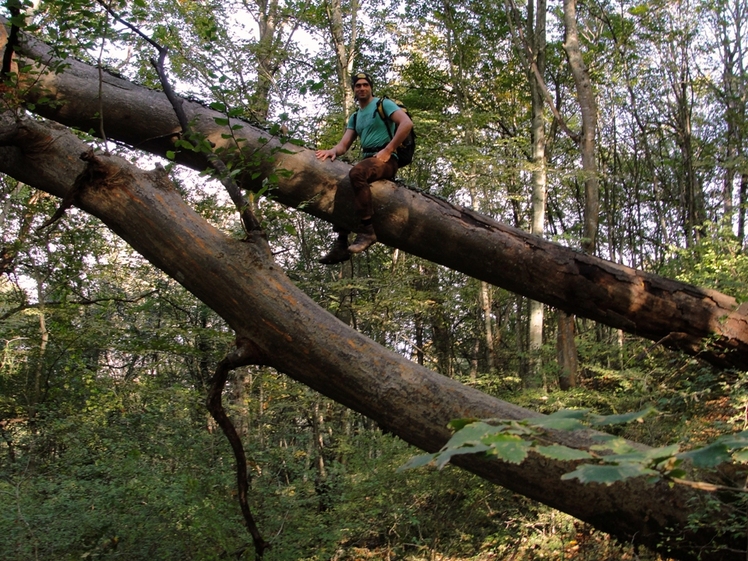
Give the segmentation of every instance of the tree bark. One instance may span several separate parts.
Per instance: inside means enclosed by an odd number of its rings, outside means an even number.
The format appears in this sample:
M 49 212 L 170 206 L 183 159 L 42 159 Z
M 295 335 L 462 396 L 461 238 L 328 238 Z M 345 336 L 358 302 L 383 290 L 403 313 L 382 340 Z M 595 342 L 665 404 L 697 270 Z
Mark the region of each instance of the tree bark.
M 371 186 L 375 210 L 374 224 L 380 242 L 560 309 L 696 355 L 716 365 L 748 369 L 748 313 L 732 297 L 599 259 L 542 239 L 435 197 L 382 181 Z M 103 76 L 101 105 L 99 101 L 99 70 L 70 59 L 64 72 L 40 70 L 26 79 L 34 85 L 24 92 L 25 100 L 36 103 L 35 113 L 80 130 L 99 130 L 98 110 L 103 105 L 107 137 L 161 156 L 172 149 L 180 128 L 165 95 L 110 75 Z M 244 127 L 235 133 L 244 137 L 247 151 L 267 155 L 257 169 L 263 174 L 253 179 L 251 171 L 239 178 L 246 189 L 260 189 L 263 177 L 282 169 L 293 173 L 289 178 L 281 175 L 272 195 L 280 202 L 353 231 L 356 226 L 352 192 L 347 175 L 350 167 L 342 162 L 318 161 L 312 150 L 287 144 L 288 154 L 266 132 L 243 122 L 230 122 Z M 202 133 L 219 149 L 229 147 L 228 129 L 213 120 L 224 116 L 186 99 L 182 103 L 195 131 Z M 31 59 L 50 61 L 49 47 L 23 34 L 19 53 Z M 176 161 L 200 170 L 206 167 L 203 155 L 182 150 Z M 43 95 L 52 101 L 38 102 Z
M 580 142 L 580 148 L 585 189 L 584 222 L 582 246 L 583 251 L 591 255 L 595 254 L 596 242 L 599 219 L 599 181 L 595 145 L 598 109 L 588 70 L 584 62 L 579 44 L 576 16 L 576 0 L 564 0 L 563 4 L 565 33 L 564 48 L 575 83 L 582 120 L 582 126 Z
M 577 386 L 578 360 L 578 355 L 575 340 L 575 323 L 574 316 L 569 315 L 562 311 L 558 311 L 557 359 L 560 371 L 559 376 L 559 386 L 563 391 Z
M 538 414 L 499 400 L 430 371 L 378 345 L 324 311 L 294 285 L 274 262 L 267 242 L 259 232 L 250 232 L 246 240 L 233 240 L 213 227 L 186 204 L 163 170 L 142 171 L 120 158 L 97 154 L 65 127 L 37 120 L 16 121 L 9 111 L 0 116 L 0 169 L 15 178 L 75 204 L 100 219 L 129 244 L 219 314 L 235 330 L 240 348 L 251 348 L 253 362 L 270 366 L 376 421 L 382 428 L 427 451 L 437 451 L 450 437 L 446 422 L 463 417 L 522 419 Z M 454 462 L 490 481 L 565 511 L 624 541 L 645 545 L 683 559 L 710 559 L 731 560 L 745 557 L 735 544 L 714 537 L 714 528 L 689 528 L 689 515 L 699 506 L 700 493 L 682 485 L 671 488 L 666 482 L 651 484 L 641 477 L 606 486 L 560 480 L 560 476 L 571 469 L 572 464 L 532 455 L 519 466 L 477 456 L 463 456 Z M 594 443 L 591 430 L 548 434 L 550 441 L 585 449 Z M 714 544 L 735 547 L 735 553 L 700 549 Z
M 532 142 L 532 212 L 531 233 L 542 238 L 544 233 L 547 193 L 547 175 L 545 102 L 541 84 L 532 69 L 532 64 L 527 69 L 531 96 L 532 114 L 531 134 Z M 546 15 L 547 9 L 545 0 L 527 0 L 527 36 L 531 42 L 530 50 L 539 75 L 543 76 L 545 72 L 546 48 Z M 531 300 L 529 316 L 529 368 L 531 376 L 537 380 L 542 368 L 540 353 L 543 342 L 544 308 L 541 302 Z M 547 378 L 543 375 L 543 388 L 547 387 Z
M 330 0 L 325 3 L 328 19 L 330 35 L 330 40 L 335 52 L 336 67 L 343 108 L 346 120 L 350 115 L 354 101 L 352 88 L 350 86 L 350 78 L 352 74 L 357 42 L 358 20 L 358 1 L 356 0 L 350 3 L 350 23 L 346 27 L 343 22 L 343 9 L 340 0 Z M 350 37 L 347 43 L 344 31 L 347 27 L 350 31 Z

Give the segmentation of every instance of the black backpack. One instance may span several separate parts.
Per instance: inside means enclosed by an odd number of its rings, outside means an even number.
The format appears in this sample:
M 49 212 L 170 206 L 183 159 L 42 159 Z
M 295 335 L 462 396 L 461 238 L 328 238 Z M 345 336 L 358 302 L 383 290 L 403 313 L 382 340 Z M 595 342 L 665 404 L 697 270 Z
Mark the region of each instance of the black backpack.
M 396 150 L 399 167 L 404 167 L 412 162 L 416 146 L 416 134 L 413 127 L 408 136 Z M 392 122 L 389 116 L 386 115 L 383 108 L 383 103 L 384 99 L 391 99 L 386 96 L 378 99 L 376 110 L 385 123 L 391 139 L 393 135 L 388 124 Z M 409 111 L 400 101 L 392 99 L 393 102 L 410 117 Z M 356 124 L 357 110 L 354 114 L 354 119 L 353 124 L 355 129 Z

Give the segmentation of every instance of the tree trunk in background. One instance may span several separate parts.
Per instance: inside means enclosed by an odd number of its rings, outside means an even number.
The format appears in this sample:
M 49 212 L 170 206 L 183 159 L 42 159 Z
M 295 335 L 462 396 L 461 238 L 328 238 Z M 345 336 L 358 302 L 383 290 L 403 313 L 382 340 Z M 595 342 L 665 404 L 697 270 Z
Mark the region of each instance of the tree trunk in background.
M 315 484 L 315 488 L 318 498 L 318 509 L 320 512 L 325 511 L 329 508 L 330 501 L 329 494 L 330 488 L 327 479 L 327 472 L 325 464 L 324 452 L 325 448 L 323 435 L 324 415 L 320 406 L 320 399 L 315 397 L 312 412 L 313 444 L 313 448 L 314 466 L 316 471 Z
M 257 9 L 255 17 L 258 28 L 258 39 L 254 54 L 257 60 L 257 83 L 249 105 L 254 116 L 260 123 L 268 120 L 270 109 L 270 93 L 275 77 L 287 60 L 288 54 L 284 42 L 289 42 L 298 27 L 298 21 L 286 26 L 290 19 L 285 8 L 279 5 L 278 0 L 254 0 Z M 250 0 L 242 0 L 250 13 L 255 11 L 249 7 Z M 282 35 L 287 26 L 287 36 Z
M 693 86 L 690 68 L 689 51 L 692 47 L 689 29 L 667 29 L 668 33 L 673 38 L 666 43 L 663 55 L 666 59 L 667 76 L 668 84 L 675 102 L 667 108 L 669 124 L 673 127 L 681 158 L 681 165 L 673 167 L 678 177 L 680 191 L 682 224 L 687 247 L 693 246 L 701 238 L 701 227 L 706 218 L 703 194 L 696 172 L 692 127 L 692 110 Z
M 723 104 L 724 118 L 727 127 L 725 139 L 723 202 L 725 219 L 732 225 L 734 216 L 734 187 L 736 179 L 742 175 L 740 171 L 744 164 L 744 131 L 746 123 L 746 103 L 747 91 L 745 60 L 747 54 L 743 44 L 748 27 L 748 2 L 744 0 L 728 0 L 725 4 L 725 9 L 711 14 L 709 20 L 715 33 L 715 47 L 721 51 L 722 74 L 722 89 L 719 93 Z
M 599 214 L 599 181 L 596 157 L 596 136 L 598 109 L 588 70 L 583 60 L 579 44 L 576 16 L 576 0 L 564 0 L 564 14 L 565 36 L 564 47 L 574 80 L 582 118 L 582 127 L 580 145 L 582 160 L 582 175 L 585 187 L 584 229 L 583 234 L 582 248 L 586 253 L 594 255 L 595 253 Z
M 748 173 L 742 173 L 741 176 L 739 196 L 739 202 L 740 206 L 739 210 L 738 231 L 738 238 L 742 247 L 745 247 L 745 235 L 746 213 L 748 206 Z
M 494 335 L 494 323 L 492 317 L 492 306 L 491 289 L 489 284 L 482 281 L 480 283 L 480 296 L 481 308 L 483 316 L 485 352 L 486 365 L 488 373 L 494 373 L 497 367 L 496 360 L 496 343 Z
M 427 451 L 439 450 L 451 436 L 446 424 L 452 419 L 465 417 L 519 419 L 537 415 L 436 374 L 375 343 L 336 320 L 295 287 L 276 264 L 261 232 L 251 231 L 244 240 L 233 239 L 215 229 L 187 205 L 161 168 L 146 173 L 120 158 L 94 154 L 85 143 L 64 128 L 31 119 L 18 124 L 8 112 L 0 120 L 0 164 L 5 173 L 66 200 L 75 200 L 76 206 L 97 217 L 135 249 L 214 310 L 234 331 L 243 355 L 255 364 L 270 366 L 376 421 L 382 428 Z M 689 516 L 697 506 L 699 492 L 683 486 L 670 487 L 667 482 L 650 484 L 643 478 L 628 479 L 611 485 L 584 485 L 575 480 L 565 481 L 560 478 L 573 464 L 532 455 L 518 466 L 475 455 L 461 457 L 454 462 L 486 479 L 564 511 L 624 541 L 647 546 L 684 559 L 695 559 L 694 550 L 717 539 L 711 531 L 690 525 Z M 584 450 L 595 443 L 593 431 L 548 433 L 549 440 Z M 742 539 L 730 544 L 722 535 L 719 543 L 731 547 L 715 557 L 706 553 L 701 559 L 730 561 L 744 558 Z M 84 153 L 87 165 L 78 157 Z
M 559 385 L 561 390 L 566 390 L 577 386 L 578 364 L 578 358 L 577 349 L 575 341 L 575 317 L 559 310 L 557 313 L 558 317 L 557 356 L 560 370 L 559 377 Z
M 584 62 L 579 44 L 576 16 L 576 0 L 564 0 L 564 20 L 565 34 L 564 47 L 576 87 L 577 96 L 582 118 L 580 148 L 582 159 L 582 173 L 585 189 L 585 195 L 582 248 L 585 253 L 592 255 L 596 254 L 596 244 L 599 220 L 599 180 L 596 156 L 596 143 L 598 108 L 588 70 Z M 563 373 L 562 385 L 572 387 L 576 384 L 578 359 L 573 334 L 574 317 L 559 317 L 559 348 L 564 354 L 560 365 Z
M 37 293 L 38 301 L 40 305 L 38 310 L 39 326 L 39 348 L 33 375 L 32 387 L 30 389 L 28 409 L 28 417 L 33 427 L 33 422 L 36 417 L 41 399 L 41 393 L 42 379 L 46 370 L 46 360 L 47 348 L 49 341 L 49 331 L 47 330 L 44 304 L 46 297 L 43 287 L 45 280 L 41 274 L 35 279 L 37 286 Z
M 688 352 L 716 364 L 748 369 L 748 316 L 731 297 L 605 261 L 547 241 L 443 200 L 384 181 L 372 185 L 378 241 L 552 306 Z M 230 125 L 239 125 L 248 150 L 259 151 L 267 156 L 257 170 L 262 175 L 238 177 L 246 189 L 259 189 L 266 176 L 284 169 L 291 174 L 278 174 L 278 183 L 272 193 L 277 201 L 351 230 L 356 226 L 347 163 L 316 160 L 313 150 L 287 145 L 288 153 L 276 151 L 282 147 L 265 132 L 233 119 Z M 166 96 L 104 73 L 101 85 L 108 137 L 162 156 L 171 149 L 180 129 Z M 38 87 L 26 93 L 29 101 L 36 101 L 36 113 L 81 130 L 98 130 L 99 70 L 71 59 L 68 68 L 62 73 L 46 72 L 31 77 Z M 230 141 L 222 137 L 231 131 L 214 121 L 223 115 L 184 99 L 182 104 L 196 131 L 205 135 L 219 150 L 228 147 Z M 38 59 L 49 60 L 48 47 L 32 39 L 25 39 L 19 50 Z M 207 167 L 204 156 L 184 150 L 176 155 L 177 162 L 199 169 Z M 41 96 L 64 103 L 38 103 Z M 0 171 L 9 172 L 6 163 L 0 158 Z
M 350 25 L 344 26 L 343 22 L 343 12 L 340 0 L 329 0 L 325 3 L 329 24 L 330 38 L 335 54 L 336 67 L 343 108 L 346 119 L 348 118 L 352 109 L 354 102 L 352 89 L 350 85 L 350 77 L 353 71 L 353 65 L 356 51 L 357 31 L 358 0 L 352 0 L 350 4 Z M 344 32 L 346 28 L 350 29 L 350 39 L 346 41 Z
M 545 117 L 545 100 L 541 85 L 532 69 L 528 68 L 528 81 L 530 86 L 532 105 L 532 122 L 531 127 L 532 149 L 532 215 L 530 232 L 542 238 L 544 234 L 547 189 L 547 173 Z M 537 8 L 534 0 L 528 0 L 527 36 L 530 41 L 531 56 L 540 76 L 545 76 L 546 45 L 546 0 L 537 0 Z M 542 367 L 540 353 L 543 341 L 544 308 L 541 302 L 530 299 L 528 344 L 530 376 L 537 381 L 541 374 Z M 547 381 L 544 374 L 542 378 L 543 387 L 547 389 Z

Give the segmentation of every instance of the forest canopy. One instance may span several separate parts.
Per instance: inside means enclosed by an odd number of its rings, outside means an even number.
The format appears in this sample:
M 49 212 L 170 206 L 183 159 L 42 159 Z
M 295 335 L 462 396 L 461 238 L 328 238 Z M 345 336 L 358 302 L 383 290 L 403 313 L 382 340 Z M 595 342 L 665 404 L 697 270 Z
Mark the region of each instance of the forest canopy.
M 535 556 L 534 550 L 619 559 L 628 543 L 681 559 L 745 558 L 744 387 L 748 334 L 745 308 L 745 80 L 741 28 L 745 6 L 735 3 L 622 5 L 438 3 L 243 2 L 7 2 L 3 3 L 0 138 L 1 206 L 0 494 L 3 559 L 90 557 L 179 558 L 267 557 L 272 559 Z M 359 158 L 356 148 L 341 162 L 319 162 L 312 149 L 335 145 L 354 105 L 348 79 L 359 68 L 374 74 L 375 92 L 406 103 L 418 131 L 417 158 L 392 181 L 373 185 L 379 245 L 341 266 L 326 267 L 317 262 L 332 238 L 331 225 L 350 226 L 349 163 Z M 601 434 L 571 423 L 589 412 L 600 428 L 616 417 L 614 461 L 599 458 Z M 478 419 L 495 419 L 466 445 L 490 457 L 443 448 L 455 429 Z M 396 470 L 419 452 L 405 442 L 431 454 L 409 465 L 448 458 L 467 471 Z M 581 456 L 614 469 L 602 478 L 580 468 Z M 542 541 L 531 529 L 538 525 L 566 538 Z M 470 473 L 523 496 L 486 486 Z M 551 507 L 572 516 L 557 524 Z

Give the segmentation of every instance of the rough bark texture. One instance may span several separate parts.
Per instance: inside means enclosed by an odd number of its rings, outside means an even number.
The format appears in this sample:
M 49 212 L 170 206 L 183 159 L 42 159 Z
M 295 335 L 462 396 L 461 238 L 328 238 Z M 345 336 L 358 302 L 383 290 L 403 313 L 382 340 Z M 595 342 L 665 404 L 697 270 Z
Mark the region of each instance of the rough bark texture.
M 432 372 L 380 346 L 328 314 L 294 286 L 273 261 L 269 247 L 260 234 L 252 233 L 246 241 L 231 239 L 207 223 L 186 204 L 161 170 L 141 171 L 120 158 L 97 155 L 87 167 L 79 156 L 90 148 L 62 126 L 36 121 L 15 122 L 8 113 L 0 117 L 0 136 L 9 142 L 0 149 L 0 171 L 63 199 L 72 198 L 77 206 L 97 217 L 155 265 L 174 278 L 225 319 L 245 347 L 251 342 L 253 361 L 273 367 L 333 399 L 375 420 L 383 428 L 426 451 L 437 451 L 450 436 L 445 424 L 451 419 L 468 417 L 521 419 L 537 415 Z M 670 487 L 665 483 L 650 485 L 640 478 L 606 486 L 559 479 L 572 465 L 532 454 L 521 466 L 466 455 L 454 462 L 493 482 L 564 511 L 624 540 L 659 549 L 682 559 L 694 559 L 701 546 L 734 545 L 714 542 L 713 529 L 688 530 L 688 517 L 705 497 L 683 486 Z M 591 431 L 548 434 L 548 440 L 580 448 L 592 445 Z M 744 553 L 704 551 L 703 559 L 744 559 Z
M 748 369 L 748 315 L 733 298 L 717 292 L 681 283 L 583 254 L 497 222 L 466 208 L 385 181 L 374 183 L 372 191 L 375 208 L 374 226 L 381 242 L 566 311 L 609 325 L 700 357 L 714 364 Z M 105 73 L 102 86 L 103 98 L 99 103 L 99 74 L 97 69 L 76 61 L 69 61 L 70 65 L 63 73 L 43 73 L 29 77 L 37 86 L 25 94 L 30 102 L 44 95 L 54 102 L 37 104 L 35 112 L 60 123 L 84 130 L 99 130 L 98 110 L 102 107 L 107 137 L 160 155 L 171 149 L 180 129 L 165 96 Z M 291 177 L 281 177 L 273 196 L 281 203 L 295 207 L 303 204 L 303 211 L 351 230 L 356 227 L 347 163 L 316 160 L 313 150 L 287 145 L 293 154 L 275 151 L 280 146 L 263 131 L 245 124 L 239 132 L 246 140 L 247 151 L 261 152 L 268 157 L 260 167 L 264 175 L 281 168 L 293 172 Z M 183 106 L 198 130 L 220 149 L 231 141 L 220 137 L 229 130 L 214 123 L 219 114 L 186 99 Z M 44 61 L 49 60 L 48 47 L 26 36 L 17 50 L 24 56 Z M 179 162 L 202 170 L 206 165 L 202 155 L 184 151 L 177 156 Z M 262 176 L 254 181 L 242 177 L 245 189 L 259 188 Z

